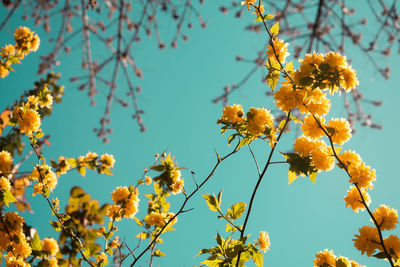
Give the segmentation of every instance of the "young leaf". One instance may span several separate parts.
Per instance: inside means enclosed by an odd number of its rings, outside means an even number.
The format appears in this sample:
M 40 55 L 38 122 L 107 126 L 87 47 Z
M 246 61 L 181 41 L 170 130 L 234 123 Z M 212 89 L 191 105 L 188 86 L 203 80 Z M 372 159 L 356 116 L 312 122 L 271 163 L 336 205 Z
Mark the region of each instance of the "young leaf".
M 277 35 L 279 32 L 279 22 L 278 22 L 274 24 L 270 29 L 271 34 L 273 35 Z
M 213 211 L 217 211 L 219 210 L 219 206 L 217 205 L 217 201 L 215 197 L 216 196 L 208 195 L 202 195 L 206 200 L 207 205 L 208 205 L 210 210 Z
M 230 218 L 234 220 L 235 220 L 241 217 L 243 214 L 246 208 L 246 203 L 245 203 L 243 201 L 233 204 L 230 209 L 228 209 L 227 213 Z
M 165 253 L 161 252 L 161 250 L 157 249 L 156 249 L 153 254 L 155 257 L 162 257 L 166 255 Z
M 226 232 L 235 232 L 238 230 L 236 228 L 229 224 L 226 224 Z
M 1 200 L 3 200 L 4 204 L 8 207 L 9 207 L 9 203 L 17 202 L 16 201 L 16 200 L 13 194 L 8 190 L 1 189 L 3 190 L 0 191 L 1 193 Z
M 37 251 L 41 251 L 42 249 L 42 243 L 38 234 L 36 230 L 34 236 L 30 242 L 30 243 L 32 250 Z

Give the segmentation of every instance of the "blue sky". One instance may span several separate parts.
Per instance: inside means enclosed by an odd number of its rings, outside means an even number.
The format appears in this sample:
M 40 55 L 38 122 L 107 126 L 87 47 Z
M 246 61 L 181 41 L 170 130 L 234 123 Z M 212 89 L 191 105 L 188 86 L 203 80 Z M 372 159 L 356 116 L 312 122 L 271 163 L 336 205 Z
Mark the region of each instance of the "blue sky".
M 222 15 L 215 4 L 209 2 L 200 10 L 207 23 L 206 30 L 195 24 L 189 35 L 189 42 L 178 42 L 178 50 L 167 46 L 165 50 L 158 50 L 155 39 L 144 38 L 135 51 L 136 62 L 144 71 L 144 79 L 137 82 L 144 88 L 138 100 L 145 113 L 143 117 L 148 130 L 140 134 L 136 122 L 131 119 L 132 110 L 124 109 L 116 104 L 112 105 L 112 133 L 109 144 L 103 144 L 91 130 L 96 127 L 105 107 L 104 99 L 107 94 L 103 87 L 97 97 L 98 103 L 92 108 L 86 93 L 78 91 L 76 84 L 69 83 L 68 78 L 81 72 L 79 52 L 61 56 L 59 65 L 55 71 L 62 73 L 61 84 L 65 85 L 65 96 L 62 103 L 55 106 L 53 114 L 43 122 L 44 132 L 51 135 L 51 146 L 44 150 L 45 158 L 73 157 L 85 154 L 89 151 L 114 154 L 116 161 L 114 176 L 100 176 L 91 172 L 84 178 L 73 172 L 61 177 L 59 184 L 52 196 L 57 196 L 60 200 L 62 207 L 66 204 L 70 188 L 74 185 L 81 186 L 101 203 L 110 202 L 110 192 L 117 186 L 135 184 L 145 168 L 153 163 L 155 153 L 160 153 L 166 150 L 175 156 L 179 165 L 195 172 L 197 180 L 202 180 L 210 171 L 216 160 L 214 150 L 224 156 L 230 149 L 226 142 L 227 135 L 221 136 L 216 121 L 220 116 L 223 106 L 214 104 L 210 101 L 222 92 L 224 84 L 235 82 L 246 73 L 250 65 L 235 63 L 235 55 L 240 54 L 251 58 L 266 41 L 263 36 L 247 33 L 242 29 L 254 19 L 247 15 L 235 20 L 232 15 Z M 372 225 L 366 212 L 356 214 L 349 208 L 345 208 L 344 197 L 349 186 L 345 173 L 337 168 L 332 171 L 318 175 L 317 182 L 313 185 L 309 179 L 298 179 L 292 185 L 287 185 L 287 165 L 275 165 L 270 167 L 258 193 L 248 228 L 248 233 L 252 233 L 250 240 L 255 240 L 260 230 L 269 232 L 271 239 L 271 250 L 264 255 L 265 266 L 311 266 L 315 253 L 326 248 L 369 266 L 387 266 L 384 262 L 362 256 L 353 246 L 352 239 L 362 225 Z M 358 72 L 361 92 L 371 99 L 383 100 L 384 104 L 381 108 L 369 107 L 377 121 L 383 123 L 383 130 L 378 131 L 358 126 L 359 131 L 343 148 L 358 151 L 366 163 L 377 170 L 377 179 L 374 190 L 370 192 L 373 209 L 384 203 L 396 209 L 400 207 L 398 192 L 400 182 L 397 168 L 398 132 L 397 114 L 398 106 L 399 63 L 396 56 L 386 59 L 393 69 L 390 81 L 385 81 L 370 68 L 368 59 L 349 49 L 353 56 L 353 66 Z M 235 202 L 242 201 L 248 203 L 253 188 L 257 180 L 257 173 L 248 149 L 244 148 L 235 156 L 222 164 L 212 179 L 192 200 L 187 206 L 193 210 L 180 216 L 175 232 L 167 233 L 160 248 L 167 256 L 156 261 L 155 266 L 192 266 L 200 263 L 205 257 L 194 257 L 200 249 L 214 246 L 216 232 L 224 233 L 225 223 L 217 219 L 215 214 L 208 209 L 201 194 L 217 193 L 224 188 L 223 205 L 225 209 Z M 0 109 L 4 108 L 31 86 L 37 78 L 36 71 L 40 55 L 49 50 L 49 45 L 43 41 L 38 52 L 30 55 L 7 78 L 0 81 L 1 92 Z M 266 85 L 259 82 L 261 75 L 257 74 L 240 91 L 233 94 L 230 103 L 242 104 L 247 111 L 251 106 L 271 109 L 274 104 L 264 94 Z M 26 214 L 27 221 L 38 228 L 40 236 L 57 236 L 48 223 L 52 219 L 43 199 L 30 197 L 34 214 Z M 0 33 L 2 45 L 13 41 L 12 31 L 19 25 L 29 26 L 41 35 L 45 35 L 41 29 L 15 17 L 7 27 Z M 131 219 L 118 223 L 119 233 L 133 248 L 137 241 L 134 236 L 139 230 Z M 262 141 L 253 145 L 260 163 L 266 160 L 269 150 Z M 341 99 L 336 97 L 334 106 L 328 116 L 346 116 Z M 295 135 L 291 133 L 283 137 L 277 151 L 289 151 Z M 144 216 L 148 202 L 141 191 L 139 219 Z M 187 187 L 193 188 L 189 171 L 182 171 Z M 178 196 L 173 199 L 172 211 L 177 210 L 184 196 Z M 121 79 L 117 92 L 118 96 L 124 96 L 127 90 Z M 162 32 L 171 32 L 174 27 L 166 21 L 161 27 Z M 104 51 L 96 50 L 93 56 L 102 58 Z M 273 158 L 279 162 L 282 158 L 277 152 Z M 80 43 L 78 38 L 73 48 L 78 50 Z M 146 257 L 139 265 L 146 266 Z M 29 171 L 30 163 L 24 166 Z M 0 15 L 6 12 L 1 8 Z

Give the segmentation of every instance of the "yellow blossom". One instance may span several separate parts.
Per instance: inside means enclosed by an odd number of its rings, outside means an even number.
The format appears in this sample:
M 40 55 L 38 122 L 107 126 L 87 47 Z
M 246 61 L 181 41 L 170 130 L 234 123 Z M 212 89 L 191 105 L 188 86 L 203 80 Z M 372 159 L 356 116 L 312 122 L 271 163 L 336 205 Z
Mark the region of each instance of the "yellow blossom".
M 171 190 L 172 194 L 176 195 L 177 194 L 181 193 L 184 187 L 184 179 L 179 179 L 175 181 L 174 181 L 171 186 Z
M 269 60 L 272 60 L 277 61 L 278 58 L 279 62 L 283 64 L 289 54 L 287 50 L 288 44 L 281 40 L 277 38 L 274 38 L 272 41 L 272 45 L 270 45 L 266 48 L 268 49 L 267 52 Z
M 145 181 L 146 185 L 150 185 L 152 182 L 152 178 L 149 176 L 145 176 Z
M 304 100 L 304 105 L 299 107 L 301 113 L 310 113 L 314 115 L 318 115 L 322 116 L 327 114 L 329 111 L 331 106 L 330 101 L 327 97 L 325 93 L 318 89 L 315 89 L 311 91 L 308 91 L 307 96 Z
M 28 109 L 24 109 L 17 107 L 14 111 L 14 112 L 13 116 L 16 117 L 18 124 L 19 124 L 20 132 L 25 134 L 28 135 L 39 130 L 41 125 L 41 120 L 40 116 L 37 111 L 33 110 L 29 108 Z
M 274 127 L 274 116 L 270 114 L 271 113 L 267 110 L 262 108 L 253 108 L 253 106 L 247 114 L 248 122 L 247 128 L 251 134 L 255 136 L 256 137 L 263 135 L 267 126 L 273 133 Z
M 389 252 L 390 254 L 393 250 L 395 258 L 400 258 L 400 240 L 398 236 L 394 235 L 390 235 L 389 237 L 385 238 L 384 239 L 384 243 L 386 248 Z M 383 252 L 383 250 L 384 249 L 380 248 L 381 252 Z
M 324 62 L 325 63 L 327 63 L 330 67 L 330 68 L 339 70 L 347 67 L 347 60 L 345 56 L 343 56 L 336 52 L 330 52 L 326 54 L 325 53 Z
M 318 139 L 324 136 L 324 132 L 323 131 L 319 126 L 317 122 L 315 121 L 314 117 L 310 115 L 304 118 L 304 122 L 301 128 L 305 136 L 307 136 L 313 139 Z M 326 118 L 317 116 L 317 118 L 322 125 L 324 124 L 325 119 Z
M 291 85 L 283 85 L 274 94 L 275 102 L 278 108 L 285 112 L 288 112 L 293 109 L 302 107 L 304 98 L 306 94 L 305 90 L 296 89 L 298 90 L 293 90 Z
M 295 152 L 297 152 L 301 157 L 305 157 L 309 155 L 319 144 L 322 144 L 321 141 L 314 141 L 308 137 L 304 136 L 297 137 L 293 145 Z
M 146 215 L 145 220 L 147 224 L 151 226 L 154 225 L 156 226 L 161 227 L 165 224 L 164 220 L 164 216 L 163 215 L 159 213 L 151 212 L 150 215 Z
M 254 244 L 259 246 L 260 250 L 262 250 L 264 253 L 268 251 L 270 247 L 270 240 L 268 232 L 262 231 L 259 233 L 259 237 L 257 239 L 258 242 Z
M 369 226 L 363 226 L 363 227 L 359 229 L 359 235 L 355 235 L 356 239 L 353 239 L 354 243 L 354 247 L 360 251 L 362 255 L 366 252 L 367 256 L 371 256 L 380 245 L 379 244 L 379 237 L 376 228 Z
M 244 0 L 246 1 L 242 1 L 241 4 L 242 5 L 247 5 L 248 10 L 250 10 L 250 6 L 254 4 L 256 1 L 257 0 Z
M 316 169 L 320 171 L 328 171 L 332 169 L 333 169 L 335 163 L 335 159 L 331 154 L 330 156 L 328 148 L 326 145 L 322 145 L 317 147 L 311 152 L 311 156 L 312 162 L 311 160 L 311 165 L 315 166 Z
M 7 57 L 12 56 L 15 54 L 15 47 L 13 45 L 9 44 L 10 45 L 5 45 L 5 46 L 1 48 L 3 56 L 3 57 Z
M 39 186 L 43 186 L 45 185 L 52 191 L 56 186 L 58 181 L 57 177 L 53 171 L 52 171 L 50 166 L 44 164 L 42 165 L 36 165 L 30 176 L 32 178 L 30 179 L 38 180 L 39 182 L 37 187 L 39 190 Z
M 29 263 L 25 262 L 23 258 L 22 257 L 14 256 L 11 252 L 4 256 L 6 260 L 6 267 L 27 267 L 31 266 Z
M 53 97 L 49 92 L 47 95 L 46 93 L 45 100 L 44 98 L 41 102 L 40 100 L 40 107 L 42 108 L 46 107 L 50 109 L 53 104 Z
M 255 9 L 254 13 L 253 11 L 252 14 L 257 14 L 255 15 L 260 16 L 264 14 L 265 12 L 264 5 L 259 5 L 254 7 Z
M 346 91 L 347 92 L 351 91 L 353 89 L 357 86 L 359 85 L 359 81 L 356 76 L 356 71 L 354 70 L 350 67 L 348 67 L 341 72 L 341 76 L 342 78 L 340 83 Z
M 51 256 L 55 256 L 58 252 L 59 250 L 59 246 L 57 241 L 53 238 L 44 238 L 42 241 L 42 250 L 46 251 L 47 253 L 48 251 Z
M 339 157 L 339 158 L 342 162 L 344 164 L 347 166 L 351 165 L 353 166 L 361 164 L 362 160 L 360 156 L 360 155 L 353 151 L 348 150 L 343 153 L 337 156 Z
M 0 63 L 0 76 L 1 78 L 5 78 L 7 75 L 8 77 L 9 71 L 6 67 L 5 65 L 1 64 L 1 61 Z
M 348 169 L 349 174 L 351 177 L 349 180 L 350 183 L 355 183 L 356 185 L 357 183 L 360 188 L 368 188 L 372 189 L 374 187 L 373 186 L 372 182 L 376 180 L 376 176 L 375 171 L 374 169 L 371 170 L 370 166 L 366 166 L 365 163 L 361 163 L 361 164 L 353 166 L 354 165 L 350 165 Z
M 25 259 L 25 258 L 29 257 L 32 253 L 32 250 L 25 237 L 24 235 L 22 239 L 20 238 L 19 242 L 18 243 L 14 242 L 14 243 L 12 246 L 14 255 L 19 256 Z
M 65 158 L 66 157 L 60 156 L 58 159 L 59 164 L 58 168 L 59 174 L 63 174 L 67 173 L 67 171 L 71 168 L 68 162 Z
M 242 106 L 234 104 L 233 106 L 225 106 L 223 110 L 222 119 L 223 120 L 229 121 L 231 123 L 238 123 L 243 121 L 243 117 L 244 115 Z
M 358 191 L 356 187 L 355 186 L 351 186 L 349 191 L 346 192 L 348 193 L 347 195 L 344 199 L 346 203 L 346 207 L 351 207 L 356 213 L 360 210 L 364 210 L 366 208 L 365 207 L 362 202 L 362 200 Z M 364 199 L 367 205 L 369 205 L 371 201 L 370 198 L 369 194 L 367 193 L 365 189 L 360 189 L 362 193 Z
M 316 254 L 316 259 L 314 259 L 313 263 L 314 267 L 320 267 L 326 264 L 329 266 L 335 266 L 336 261 L 336 257 L 333 252 L 334 251 L 328 251 L 326 248 L 323 252 L 321 251 Z
M 352 130 L 349 123 L 346 119 L 340 118 L 342 119 L 333 119 L 328 122 L 327 127 L 332 128 L 333 130 L 333 134 L 331 133 L 332 142 L 336 144 L 342 145 L 350 139 Z
M 107 154 L 103 154 L 100 158 L 100 162 L 102 162 L 105 167 L 113 168 L 114 164 L 115 164 L 115 160 L 113 156 L 114 155 L 110 155 L 106 153 Z
M 11 187 L 11 185 L 9 179 L 5 178 L 6 177 L 1 177 L 0 180 L 0 190 L 3 190 L 10 191 Z
M 396 228 L 396 223 L 398 223 L 398 215 L 397 210 L 396 210 L 385 205 L 382 205 L 376 209 L 373 213 L 374 216 L 377 222 L 380 226 L 381 230 L 390 230 Z
M 107 255 L 103 252 L 100 253 L 96 255 L 96 260 L 97 264 L 101 264 L 100 263 L 104 265 L 108 265 L 108 260 Z
M 3 151 L 0 152 L 0 173 L 4 173 L 6 174 L 10 172 L 12 167 L 13 159 L 11 155 L 8 151 L 3 150 Z

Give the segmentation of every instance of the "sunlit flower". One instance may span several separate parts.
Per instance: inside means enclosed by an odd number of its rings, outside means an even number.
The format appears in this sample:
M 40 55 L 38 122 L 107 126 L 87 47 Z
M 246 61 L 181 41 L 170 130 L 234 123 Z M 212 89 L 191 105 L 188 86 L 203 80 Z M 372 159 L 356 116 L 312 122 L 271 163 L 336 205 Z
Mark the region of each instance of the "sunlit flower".
M 346 207 L 350 207 L 355 211 L 353 212 L 358 212 L 359 210 L 363 210 L 366 208 L 365 207 L 362 202 L 362 200 L 358 191 L 356 187 L 351 185 L 350 190 L 347 191 L 348 194 L 347 195 L 344 199 L 346 203 Z M 362 193 L 364 199 L 367 205 L 369 205 L 371 201 L 370 198 L 369 194 L 367 193 L 365 189 L 360 189 Z
M 327 97 L 325 93 L 318 89 L 315 89 L 311 91 L 308 91 L 307 96 L 304 100 L 304 105 L 306 106 L 300 106 L 299 108 L 302 113 L 310 113 L 314 115 L 318 115 L 322 116 L 327 114 L 329 111 L 331 106 L 330 101 Z
M 306 94 L 305 90 L 296 89 L 298 90 L 293 90 L 291 85 L 283 85 L 275 92 L 274 97 L 277 107 L 283 111 L 288 112 L 293 109 L 302 107 L 304 98 Z
M 386 248 L 389 252 L 390 254 L 393 250 L 395 258 L 399 258 L 400 256 L 400 240 L 398 236 L 394 235 L 390 235 L 390 236 L 384 239 L 384 243 Z M 384 249 L 380 248 L 381 251 L 384 251 L 382 250 Z
M 357 183 L 360 188 L 368 188 L 372 189 L 374 187 L 373 186 L 372 182 L 376 180 L 376 178 L 375 169 L 371 169 L 371 167 L 370 166 L 366 166 L 365 163 L 361 163 L 361 164 L 353 166 L 354 165 L 350 165 L 348 169 L 349 173 L 351 177 L 349 180 L 350 183 L 355 183 L 356 185 Z
M 15 111 L 13 116 L 16 116 L 16 118 L 18 122 L 20 130 L 21 133 L 25 133 L 27 135 L 31 134 L 33 132 L 37 132 L 40 128 L 41 124 L 41 120 L 40 116 L 37 111 L 30 109 L 29 108 L 24 110 L 25 109 L 19 108 L 17 107 Z
M 351 129 L 349 122 L 345 119 L 341 118 L 342 119 L 333 119 L 328 122 L 327 127 L 331 128 L 335 131 L 331 134 L 332 142 L 336 144 L 342 145 L 350 139 L 352 130 Z
M 7 75 L 8 77 L 9 71 L 0 61 L 0 76 L 1 78 L 5 78 Z
M 174 181 L 171 186 L 171 190 L 172 194 L 176 195 L 177 194 L 181 193 L 184 187 L 184 179 L 179 179 L 175 181 Z
M 273 46 L 271 46 L 271 43 L 267 48 L 267 52 L 269 60 L 276 60 L 277 58 L 280 63 L 284 63 L 286 59 L 289 54 L 287 50 L 288 44 L 281 40 L 277 38 L 274 38 L 272 41 Z
M 266 127 L 270 128 L 272 131 L 274 128 L 274 117 L 268 110 L 261 108 L 255 108 L 251 107 L 249 112 L 247 113 L 248 123 L 247 129 L 251 132 L 251 134 L 257 137 L 263 135 L 266 129 Z
M 3 151 L 0 152 L 0 173 L 7 173 L 11 170 L 12 162 L 13 164 L 13 159 L 11 155 L 8 151 L 3 150 Z
M 380 226 L 381 230 L 390 230 L 396 228 L 396 223 L 398 223 L 398 211 L 385 205 L 382 205 L 376 209 L 373 213 L 374 216 L 377 222 Z
M 330 68 L 339 70 L 347 67 L 347 60 L 345 56 L 343 56 L 336 52 L 330 52 L 326 54 L 325 53 L 324 62 L 325 63 L 327 63 L 330 67 Z
M 361 164 L 362 160 L 360 156 L 360 155 L 353 151 L 348 150 L 339 155 L 338 156 L 342 163 L 348 166 L 350 165 L 354 166 L 360 164 Z
M 333 169 L 335 163 L 335 159 L 331 154 L 330 156 L 329 151 L 326 145 L 324 147 L 323 145 L 315 148 L 311 153 L 311 159 L 312 159 L 311 163 L 317 170 L 322 171 L 328 171 L 332 169 Z
M 44 238 L 42 241 L 42 250 L 47 251 L 51 256 L 55 256 L 59 251 L 59 246 L 57 241 L 53 238 Z
M 32 250 L 25 237 L 24 235 L 23 238 L 20 238 L 19 242 L 14 242 L 12 246 L 14 255 L 17 255 L 25 259 L 25 258 L 29 257 L 32 253 Z
M 357 86 L 359 85 L 359 81 L 356 76 L 356 71 L 354 70 L 350 67 L 348 67 L 341 72 L 341 76 L 343 77 L 341 81 L 341 84 L 346 91 L 347 92 L 351 91 L 353 89 Z
M 100 159 L 100 162 L 102 162 L 104 166 L 108 167 L 113 168 L 114 164 L 115 164 L 115 160 L 113 156 L 114 155 L 110 155 L 106 153 L 107 154 L 103 154 Z
M 242 106 L 234 104 L 235 105 L 229 106 L 225 106 L 223 110 L 222 119 L 225 120 L 229 121 L 231 123 L 236 123 L 241 122 L 243 121 L 243 117 L 244 115 Z
M 97 264 L 109 265 L 108 264 L 108 260 L 107 255 L 103 252 L 100 253 L 96 255 L 96 260 Z
M 149 176 L 145 176 L 145 181 L 146 185 L 150 185 L 152 182 L 152 178 Z
M 359 229 L 359 231 L 360 235 L 355 235 L 356 239 L 353 239 L 354 243 L 354 247 L 360 251 L 362 255 L 366 252 L 367 256 L 371 256 L 380 245 L 379 244 L 379 237 L 376 228 L 369 226 L 363 226 L 363 227 Z
M 324 133 L 322 129 L 321 129 L 316 121 L 313 116 L 312 117 L 311 115 L 304 118 L 304 122 L 301 128 L 305 136 L 307 136 L 313 139 L 318 139 L 324 136 Z M 317 118 L 322 125 L 324 124 L 325 119 L 326 118 L 317 116 Z
M 320 267 L 326 264 L 329 266 L 335 266 L 336 261 L 336 257 L 333 252 L 334 251 L 328 251 L 326 248 L 323 252 L 321 251 L 316 254 L 316 257 L 313 262 L 314 266 L 315 267 Z
M 262 250 L 264 253 L 268 251 L 270 247 L 270 241 L 269 234 L 267 232 L 263 231 L 261 231 L 258 238 L 257 239 L 258 242 L 254 244 L 259 246 L 260 250 Z
M 151 226 L 154 225 L 156 226 L 161 227 L 165 224 L 164 220 L 164 216 L 163 215 L 159 213 L 151 212 L 150 215 L 146 215 L 145 220 L 147 224 Z
M 11 185 L 9 179 L 5 178 L 6 177 L 1 177 L 0 180 L 0 190 L 3 190 L 10 191 L 11 187 Z
M 249 10 L 250 10 L 250 6 L 254 4 L 256 1 L 257 0 L 244 0 L 246 1 L 242 1 L 241 4 L 242 5 L 246 5 L 248 9 Z

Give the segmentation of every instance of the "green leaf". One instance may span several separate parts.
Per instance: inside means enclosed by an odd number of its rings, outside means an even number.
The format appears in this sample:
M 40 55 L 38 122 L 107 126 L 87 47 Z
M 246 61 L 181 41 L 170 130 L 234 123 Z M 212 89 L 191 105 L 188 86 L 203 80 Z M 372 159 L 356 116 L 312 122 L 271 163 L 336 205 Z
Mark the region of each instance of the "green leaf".
M 217 233 L 216 240 L 218 245 L 220 245 L 222 247 L 224 239 L 218 234 L 220 233 Z
M 83 196 L 84 196 L 85 192 L 84 191 L 81 187 L 75 186 L 71 189 L 70 194 L 70 196 L 73 198 L 79 198 Z
M 140 226 L 143 226 L 143 224 L 138 218 L 134 217 L 135 222 Z
M 71 167 L 71 168 L 75 168 L 77 165 L 77 160 L 74 158 L 67 158 L 66 160 Z
M 1 199 L 7 207 L 9 207 L 9 203 L 17 202 L 16 201 L 16 200 L 13 194 L 8 190 L 3 189 L 0 191 L 1 193 Z
M 234 141 L 235 137 L 236 139 L 237 134 L 234 134 L 228 137 L 228 144 L 230 147 L 231 142 Z
M 37 251 L 41 251 L 42 249 L 42 243 L 38 234 L 36 230 L 35 233 L 33 237 L 30 242 L 30 247 L 31 245 L 32 250 Z
M 226 232 L 235 232 L 238 230 L 230 224 L 226 224 Z
M 241 148 L 241 147 L 251 143 L 254 139 L 255 141 L 254 137 L 250 136 L 247 136 L 242 139 L 240 141 L 238 145 L 238 149 Z
M 208 249 L 203 249 L 197 254 L 195 255 L 198 256 L 204 254 L 209 253 L 210 250 Z
M 134 237 L 141 239 L 146 239 L 150 237 L 150 234 L 146 232 L 142 232 L 138 234 Z
M 268 15 L 264 15 L 264 20 L 269 20 L 274 18 L 276 16 L 273 14 L 266 14 Z
M 270 86 L 272 90 L 274 90 L 279 81 L 279 78 L 280 72 L 276 70 L 269 70 L 269 71 L 265 79 L 267 83 L 269 87 Z
M 282 120 L 279 124 L 278 129 L 282 130 L 286 122 L 286 120 Z
M 210 210 L 213 211 L 218 211 L 219 209 L 219 205 L 218 207 L 217 201 L 215 197 L 216 196 L 208 195 L 202 195 L 206 200 L 207 205 L 208 205 Z
M 223 188 L 218 194 L 217 196 L 218 206 L 220 206 L 222 202 L 222 196 Z
M 294 69 L 293 61 L 290 61 L 290 62 L 286 64 L 284 69 L 285 69 L 286 72 L 291 73 L 295 70 Z
M 289 185 L 295 180 L 299 177 L 295 172 L 289 170 L 288 173 L 288 183 Z
M 241 202 L 235 203 L 235 204 L 231 206 L 231 208 L 227 210 L 227 214 L 231 219 L 235 220 L 241 217 L 243 214 L 246 208 L 246 202 L 245 204 L 242 200 Z
M 250 254 L 250 256 L 252 260 L 258 267 L 262 267 L 263 265 L 263 253 L 254 246 L 252 245 L 250 245 L 248 250 Z
M 310 180 L 314 183 L 315 183 L 318 172 L 316 170 L 315 172 L 311 172 L 309 175 Z
M 223 260 L 221 259 L 216 255 L 213 255 L 206 260 L 200 263 L 207 265 L 205 266 L 215 267 L 219 267 L 222 262 L 223 264 Z
M 273 35 L 277 35 L 279 32 L 279 22 L 278 22 L 274 24 L 270 29 L 271 34 Z
M 291 120 L 292 120 L 297 124 L 303 124 L 303 121 L 300 119 L 294 116 L 291 116 Z
M 82 175 L 84 178 L 86 174 L 86 168 L 82 166 L 81 166 L 77 168 L 78 173 Z
M 49 221 L 52 227 L 57 231 L 61 231 L 62 227 L 61 229 L 61 224 L 57 221 Z
M 153 252 L 153 255 L 156 257 L 162 257 L 166 255 L 165 253 L 161 252 L 161 250 L 157 249 Z
M 299 154 L 295 153 L 281 153 L 286 160 L 290 165 L 288 174 L 289 178 L 289 184 L 291 184 L 300 175 L 304 176 L 305 175 L 310 176 L 310 179 L 315 182 L 315 178 L 316 176 L 315 172 L 317 172 L 317 171 L 314 166 L 311 165 L 311 157 L 309 156 L 303 158 Z
M 381 252 L 377 253 L 371 256 L 378 258 L 379 259 L 386 259 L 387 257 L 385 253 L 386 252 Z
M 150 169 L 160 172 L 166 171 L 165 170 L 165 166 L 163 165 L 154 165 L 150 167 Z

